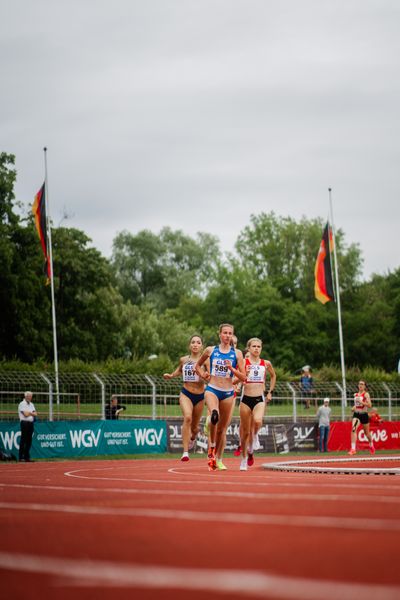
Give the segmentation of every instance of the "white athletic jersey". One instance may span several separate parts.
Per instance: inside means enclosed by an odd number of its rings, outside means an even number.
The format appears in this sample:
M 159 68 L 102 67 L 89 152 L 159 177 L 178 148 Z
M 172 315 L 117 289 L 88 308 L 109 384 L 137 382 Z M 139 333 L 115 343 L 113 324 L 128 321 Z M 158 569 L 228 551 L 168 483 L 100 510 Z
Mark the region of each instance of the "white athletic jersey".
M 264 383 L 266 379 L 267 367 L 270 363 L 264 359 L 260 359 L 260 364 L 255 364 L 251 363 L 247 357 L 245 360 L 246 379 L 246 383 Z
M 193 360 L 189 359 L 186 363 L 183 364 L 182 371 L 183 382 L 198 382 L 200 379 L 195 370 L 195 363 Z
M 365 392 L 360 392 L 362 393 L 355 393 L 354 396 L 354 404 L 358 412 L 364 412 L 368 410 L 368 408 L 364 403 L 366 399 L 365 396 Z

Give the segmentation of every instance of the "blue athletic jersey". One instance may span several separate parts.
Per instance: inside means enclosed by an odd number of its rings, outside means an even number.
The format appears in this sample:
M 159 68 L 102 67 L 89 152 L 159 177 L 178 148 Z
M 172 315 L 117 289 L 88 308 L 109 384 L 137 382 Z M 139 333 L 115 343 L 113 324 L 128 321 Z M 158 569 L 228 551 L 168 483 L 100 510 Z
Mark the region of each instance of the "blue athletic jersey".
M 231 363 L 232 367 L 237 368 L 237 363 L 236 352 L 234 348 L 232 348 L 226 353 L 222 353 L 219 348 L 219 346 L 215 346 L 211 354 L 210 359 L 210 374 L 217 377 L 222 378 L 232 378 L 233 374 L 228 368 L 225 364 L 226 359 Z

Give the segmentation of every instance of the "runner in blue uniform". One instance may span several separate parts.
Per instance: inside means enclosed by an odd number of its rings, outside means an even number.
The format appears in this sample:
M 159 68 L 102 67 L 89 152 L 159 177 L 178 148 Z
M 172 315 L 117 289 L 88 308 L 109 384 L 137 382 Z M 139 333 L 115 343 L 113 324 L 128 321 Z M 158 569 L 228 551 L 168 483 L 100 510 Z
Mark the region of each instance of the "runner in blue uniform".
M 219 328 L 220 345 L 216 346 L 208 346 L 196 364 L 196 373 L 208 383 L 205 392 L 205 401 L 211 415 L 210 430 L 210 444 L 208 456 L 209 470 L 226 470 L 226 466 L 221 462 L 226 440 L 226 431 L 231 419 L 235 402 L 234 389 L 232 381 L 233 375 L 244 382 L 246 378 L 242 352 L 232 347 L 232 340 L 234 333 L 234 327 L 229 324 L 222 324 Z M 201 366 L 209 360 L 209 372 L 204 370 Z

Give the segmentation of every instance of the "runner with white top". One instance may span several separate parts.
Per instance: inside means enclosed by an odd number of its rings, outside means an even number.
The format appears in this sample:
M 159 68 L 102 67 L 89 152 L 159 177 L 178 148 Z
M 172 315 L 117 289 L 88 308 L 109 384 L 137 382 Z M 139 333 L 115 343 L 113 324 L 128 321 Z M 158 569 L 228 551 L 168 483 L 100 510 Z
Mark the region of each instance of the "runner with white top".
M 183 383 L 179 399 L 180 406 L 183 414 L 184 419 L 182 429 L 183 454 L 180 460 L 184 462 L 189 461 L 189 452 L 194 446 L 196 437 L 199 430 L 199 422 L 202 415 L 204 404 L 204 381 L 200 378 L 195 369 L 196 363 L 200 356 L 203 348 L 202 338 L 198 334 L 191 336 L 189 346 L 190 354 L 180 358 L 179 366 L 171 373 L 166 373 L 162 376 L 167 380 L 182 375 Z
M 262 347 L 262 341 L 258 338 L 252 338 L 248 341 L 246 349 L 249 355 L 245 360 L 245 364 L 246 380 L 243 387 L 243 393 L 240 405 L 240 426 L 242 457 L 240 468 L 241 471 L 245 471 L 254 464 L 254 458 L 253 453 L 255 448 L 258 449 L 258 432 L 262 424 L 265 411 L 266 402 L 270 402 L 272 398 L 272 393 L 276 383 L 276 373 L 270 361 L 260 358 Z M 267 373 L 270 375 L 270 382 L 266 397 L 264 396 Z
M 358 391 L 354 395 L 354 404 L 352 408 L 353 415 L 352 416 L 351 443 L 351 448 L 348 454 L 352 455 L 356 454 L 356 445 L 357 429 L 361 423 L 362 426 L 369 443 L 370 454 L 374 454 L 375 450 L 369 427 L 369 418 L 368 411 L 372 404 L 370 396 L 367 390 L 367 385 L 364 380 L 360 380 L 358 384 Z

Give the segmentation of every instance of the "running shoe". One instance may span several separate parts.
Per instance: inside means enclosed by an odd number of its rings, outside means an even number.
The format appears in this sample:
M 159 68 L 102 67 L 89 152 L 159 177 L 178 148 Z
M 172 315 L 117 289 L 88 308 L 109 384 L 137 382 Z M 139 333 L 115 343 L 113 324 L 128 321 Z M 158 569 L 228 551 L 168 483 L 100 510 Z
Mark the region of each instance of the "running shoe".
M 373 445 L 372 444 L 369 448 L 370 454 L 375 454 L 375 449 Z
M 211 447 L 211 445 L 208 449 L 208 459 L 215 458 L 215 447 Z
M 211 419 L 210 419 L 212 424 L 215 425 L 218 423 L 219 419 L 219 414 L 217 410 L 215 409 L 213 409 L 211 415 Z
M 244 457 L 241 461 L 240 466 L 240 471 L 247 471 L 248 469 L 247 459 L 245 458 Z
M 234 451 L 234 456 L 240 456 L 242 451 L 242 448 L 240 444 L 239 444 L 237 448 Z
M 188 447 L 189 451 L 193 449 L 195 444 L 196 439 L 190 439 Z
M 217 469 L 216 461 L 215 456 L 215 447 L 209 447 L 208 450 L 208 466 L 210 471 L 213 471 Z
M 250 453 L 249 451 L 247 459 L 247 464 L 248 466 L 252 466 L 254 463 L 254 458 L 253 453 Z
M 255 434 L 253 437 L 253 450 L 256 451 L 261 449 L 261 445 L 259 439 L 258 434 Z
M 354 455 L 356 454 L 356 450 L 354 449 L 350 449 L 350 452 L 349 450 L 348 455 Z
M 211 420 L 210 416 L 207 416 L 206 419 L 203 430 L 204 435 L 207 437 L 208 437 L 209 433 L 209 428 L 210 420 Z
M 223 471 L 223 470 L 227 470 L 227 467 L 223 464 L 222 459 L 216 459 L 216 463 L 217 469 Z
M 185 462 L 189 461 L 189 457 L 188 453 L 184 452 L 180 460 L 183 462 Z
M 209 458 L 208 463 L 208 467 L 209 471 L 213 471 L 217 470 L 216 458 Z

